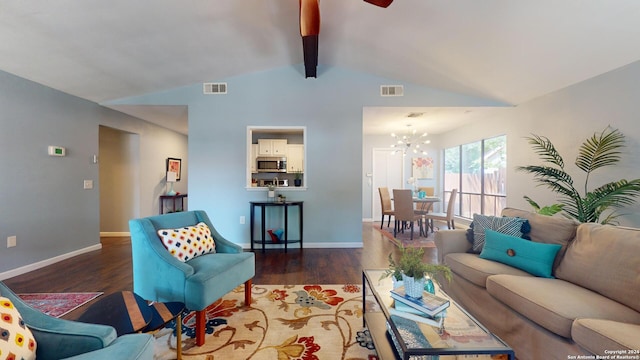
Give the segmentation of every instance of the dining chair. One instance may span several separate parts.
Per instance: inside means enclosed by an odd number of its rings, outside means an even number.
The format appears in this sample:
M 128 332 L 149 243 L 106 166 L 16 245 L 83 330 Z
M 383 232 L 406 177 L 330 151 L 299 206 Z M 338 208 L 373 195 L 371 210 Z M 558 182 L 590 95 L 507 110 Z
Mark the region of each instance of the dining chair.
M 410 240 L 413 240 L 414 223 L 418 222 L 421 235 L 423 233 L 422 228 L 422 220 L 423 216 L 415 212 L 413 203 L 412 190 L 408 189 L 393 189 L 395 219 L 394 232 L 394 238 L 399 230 L 404 231 L 405 225 L 408 221 L 411 232 Z
M 388 217 L 388 222 L 387 227 L 391 226 L 390 225 L 391 216 L 395 216 L 388 188 L 386 187 L 380 187 L 379 190 L 381 204 L 381 208 L 382 216 L 380 228 L 382 229 L 385 215 L 389 216 Z
M 441 212 L 437 212 L 429 213 L 424 215 L 426 222 L 427 232 L 429 227 L 431 228 L 431 232 L 434 232 L 434 220 L 445 221 L 450 229 L 455 229 L 454 220 L 454 209 L 455 201 L 457 193 L 457 189 L 452 189 L 447 206 L 447 210 L 446 213 Z
M 428 213 L 432 210 L 433 204 L 432 202 L 424 202 L 420 203 L 415 203 L 416 212 L 420 214 L 424 215 Z M 434 187 L 418 187 L 418 191 L 420 192 L 424 192 L 427 197 L 433 197 L 435 192 Z

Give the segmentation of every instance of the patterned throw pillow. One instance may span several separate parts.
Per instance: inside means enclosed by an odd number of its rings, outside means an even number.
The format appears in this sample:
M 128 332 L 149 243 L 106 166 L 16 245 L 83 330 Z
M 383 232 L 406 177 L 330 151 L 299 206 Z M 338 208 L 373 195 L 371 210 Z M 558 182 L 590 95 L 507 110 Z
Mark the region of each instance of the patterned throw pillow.
M 489 216 L 474 214 L 473 217 L 473 243 L 471 251 L 474 253 L 479 253 L 482 251 L 485 241 L 485 229 L 493 230 L 505 234 L 518 237 L 522 237 L 524 224 L 529 222 L 525 219 L 516 217 L 503 217 Z
M 26 326 L 18 311 L 10 300 L 4 297 L 0 297 L 0 359 L 20 359 L 31 360 L 35 359 L 36 345 L 35 339 L 31 332 Z
M 212 236 L 209 227 L 203 222 L 196 224 L 198 225 L 174 229 L 161 229 L 157 231 L 160 238 L 165 247 L 172 255 L 182 262 L 186 262 L 198 256 L 215 252 L 215 242 Z

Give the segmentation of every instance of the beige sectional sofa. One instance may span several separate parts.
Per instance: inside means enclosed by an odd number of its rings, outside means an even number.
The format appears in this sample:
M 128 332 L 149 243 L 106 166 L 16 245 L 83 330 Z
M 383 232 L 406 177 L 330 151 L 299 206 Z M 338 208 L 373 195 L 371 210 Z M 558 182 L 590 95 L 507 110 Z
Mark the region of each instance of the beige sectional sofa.
M 613 357 L 619 354 L 631 355 L 631 359 L 640 358 L 640 258 L 640 230 L 589 223 L 584 225 L 559 216 L 551 217 L 516 209 L 508 208 L 503 211 L 502 216 L 527 218 L 531 227 L 530 237 L 532 241 L 562 245 L 553 265 L 553 278 L 541 278 L 505 264 L 481 258 L 477 254 L 467 253 L 472 244 L 466 239 L 466 230 L 440 230 L 435 236 L 439 260 L 450 266 L 454 274 L 452 282 L 440 281 L 445 291 L 490 330 L 512 346 L 518 359 L 595 359 L 594 354 Z

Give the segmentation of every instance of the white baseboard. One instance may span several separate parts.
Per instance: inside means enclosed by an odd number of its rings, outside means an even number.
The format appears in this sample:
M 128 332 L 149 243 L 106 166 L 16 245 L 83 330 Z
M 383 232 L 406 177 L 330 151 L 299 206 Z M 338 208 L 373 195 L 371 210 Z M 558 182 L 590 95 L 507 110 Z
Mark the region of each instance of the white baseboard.
M 64 254 L 45 260 L 1 273 L 0 274 L 0 280 L 4 280 L 10 278 L 30 272 L 44 267 L 76 256 L 85 253 L 92 251 L 99 250 L 103 247 L 101 243 L 91 246 Z
M 130 237 L 130 232 L 100 232 L 100 237 Z

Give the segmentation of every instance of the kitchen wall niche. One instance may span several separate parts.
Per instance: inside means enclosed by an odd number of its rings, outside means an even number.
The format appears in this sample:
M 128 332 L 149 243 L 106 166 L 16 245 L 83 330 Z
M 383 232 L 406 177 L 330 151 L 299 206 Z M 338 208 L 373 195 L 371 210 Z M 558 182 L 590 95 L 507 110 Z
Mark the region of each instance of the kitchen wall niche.
M 306 189 L 308 182 L 306 163 L 306 126 L 247 126 L 247 136 L 246 187 L 250 189 L 263 190 L 270 184 L 277 182 L 281 190 Z M 281 158 L 286 158 L 286 169 L 274 171 L 259 169 L 257 159 L 266 157 Z

